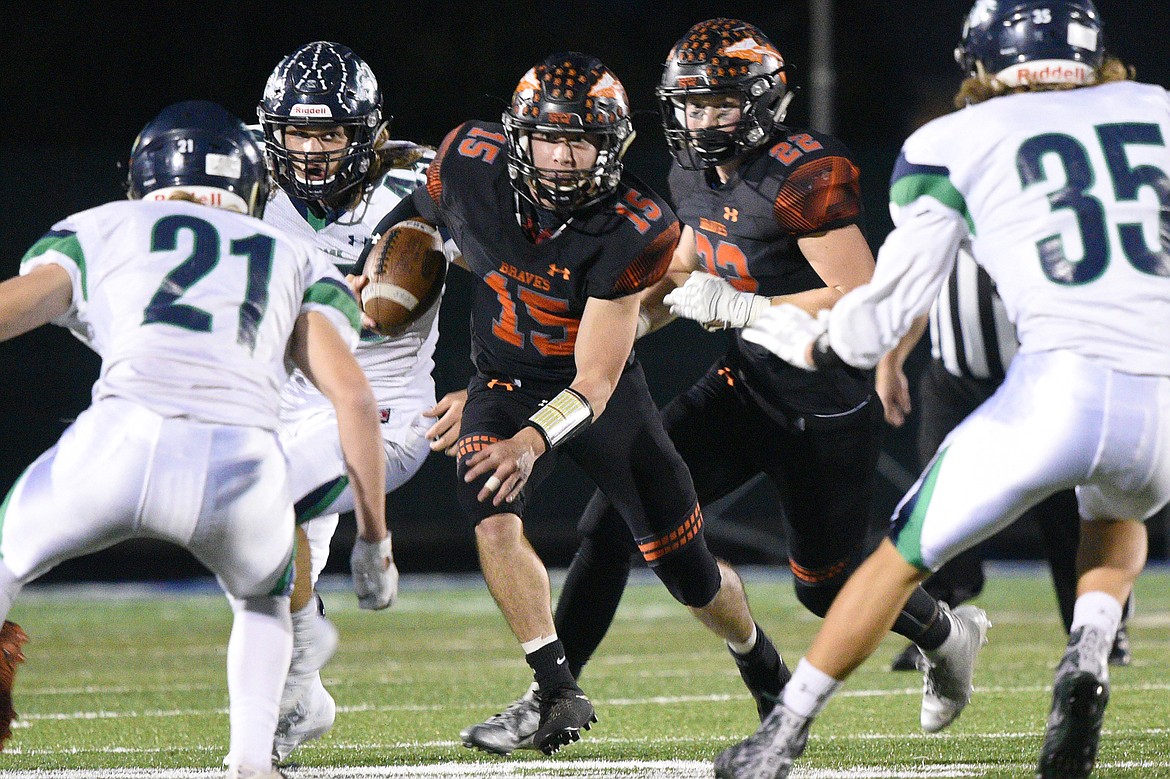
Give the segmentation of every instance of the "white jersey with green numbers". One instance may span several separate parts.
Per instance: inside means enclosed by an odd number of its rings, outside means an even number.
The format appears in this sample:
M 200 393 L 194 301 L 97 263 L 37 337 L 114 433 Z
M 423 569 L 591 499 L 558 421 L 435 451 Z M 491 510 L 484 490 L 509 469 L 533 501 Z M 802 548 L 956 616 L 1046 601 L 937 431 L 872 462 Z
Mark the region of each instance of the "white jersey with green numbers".
M 292 367 L 287 358 L 287 345 L 297 318 L 304 311 L 324 313 L 351 346 L 357 344 L 358 305 L 336 269 L 309 246 L 252 217 L 197 204 L 174 200 L 161 202 L 129 201 L 111 203 L 70 216 L 57 224 L 24 255 L 21 274 L 49 262 L 63 267 L 72 279 L 72 309 L 55 322 L 77 331 L 102 358 L 101 374 L 93 390 L 94 402 L 113 396 L 132 400 L 165 417 L 182 417 L 213 423 L 276 429 L 281 390 Z
M 391 170 L 384 175 L 377 186 L 352 210 L 320 219 L 307 209 L 304 203 L 292 199 L 281 189 L 267 207 L 264 216 L 265 221 L 289 233 L 309 239 L 343 274 L 350 273 L 372 236 L 379 221 L 416 187 L 425 183 L 425 169 L 434 155 L 429 150 L 413 168 Z M 368 330 L 364 331 L 356 355 L 381 405 L 407 394 L 434 394 L 432 374 L 434 352 L 438 337 L 438 302 L 399 336 L 390 339 Z M 312 396 L 315 392 L 299 372 L 287 389 L 291 399 L 302 394 Z
M 835 351 L 852 364 L 871 363 L 903 333 L 910 318 L 927 310 L 949 272 L 959 241 L 969 236 L 974 257 L 990 274 L 1019 335 L 1021 354 L 1067 349 L 1111 368 L 1133 374 L 1170 375 L 1170 350 L 1165 346 L 1170 314 L 1170 96 L 1164 88 L 1128 81 L 1075 89 L 1024 93 L 993 98 L 930 122 L 906 140 L 891 183 L 891 208 L 896 228 L 880 251 L 873 283 L 844 298 L 832 311 L 829 339 Z

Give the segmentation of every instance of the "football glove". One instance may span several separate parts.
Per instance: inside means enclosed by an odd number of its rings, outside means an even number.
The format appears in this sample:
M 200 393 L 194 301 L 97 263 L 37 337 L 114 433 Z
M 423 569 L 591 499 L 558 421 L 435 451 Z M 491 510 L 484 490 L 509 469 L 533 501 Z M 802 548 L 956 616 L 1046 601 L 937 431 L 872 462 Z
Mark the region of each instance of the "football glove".
M 393 559 L 391 537 L 389 533 L 380 543 L 371 543 L 357 537 L 351 554 L 350 563 L 354 590 L 358 598 L 360 608 L 370 610 L 380 610 L 394 605 L 397 599 L 399 573 Z
M 744 327 L 752 323 L 758 314 L 770 306 L 769 298 L 752 293 L 737 291 L 727 280 L 699 270 L 692 272 L 683 286 L 676 288 L 666 295 L 663 301 L 669 308 L 671 314 L 697 321 L 709 330 Z
M 785 361 L 804 370 L 814 370 L 815 366 L 809 360 L 809 348 L 828 328 L 829 309 L 822 309 L 815 318 L 795 305 L 781 304 L 770 307 L 759 315 L 751 325 L 741 332 L 744 340 L 760 345 Z

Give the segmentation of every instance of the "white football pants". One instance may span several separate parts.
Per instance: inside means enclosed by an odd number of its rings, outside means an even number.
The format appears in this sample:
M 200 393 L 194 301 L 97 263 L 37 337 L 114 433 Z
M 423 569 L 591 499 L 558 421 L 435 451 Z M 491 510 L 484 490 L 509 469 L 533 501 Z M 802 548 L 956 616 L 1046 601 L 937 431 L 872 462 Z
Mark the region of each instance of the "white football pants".
M 891 538 L 907 562 L 934 571 L 954 556 L 1011 524 L 1027 509 L 1054 492 L 1075 486 L 1082 519 L 1147 519 L 1170 500 L 1170 377 L 1124 374 L 1066 350 L 1016 355 L 1001 388 L 945 439 L 930 464 L 894 512 Z

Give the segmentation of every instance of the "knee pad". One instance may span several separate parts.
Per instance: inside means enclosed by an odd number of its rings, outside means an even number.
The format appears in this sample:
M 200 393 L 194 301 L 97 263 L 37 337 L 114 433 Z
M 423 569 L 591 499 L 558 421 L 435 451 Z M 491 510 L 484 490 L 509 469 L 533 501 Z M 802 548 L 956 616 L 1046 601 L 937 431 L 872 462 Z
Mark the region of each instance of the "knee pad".
M 700 608 L 709 604 L 721 588 L 721 574 L 716 560 L 707 547 L 701 529 L 692 540 L 672 553 L 648 563 L 674 598 L 686 606 Z
M 826 615 L 833 601 L 856 566 L 843 561 L 822 569 L 814 570 L 802 568 L 793 561 L 789 561 L 794 575 L 794 587 L 798 601 L 810 612 L 822 618 Z

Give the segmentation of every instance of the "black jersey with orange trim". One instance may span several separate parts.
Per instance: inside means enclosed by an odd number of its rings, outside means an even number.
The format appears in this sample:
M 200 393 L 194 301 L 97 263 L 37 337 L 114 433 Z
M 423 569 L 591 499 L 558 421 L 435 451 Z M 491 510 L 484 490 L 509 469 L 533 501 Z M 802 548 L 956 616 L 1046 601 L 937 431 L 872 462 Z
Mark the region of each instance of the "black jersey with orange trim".
M 795 293 L 827 286 L 799 250 L 797 239 L 852 225 L 864 228 L 858 169 L 849 150 L 839 140 L 817 132 L 784 127 L 771 143 L 747 156 L 724 184 L 720 184 L 715 170 L 687 171 L 673 164 L 669 179 L 671 194 L 682 222 L 694 230 L 700 267 L 727 280 L 738 289 L 771 296 Z M 846 368 L 809 373 L 792 367 L 757 345 L 745 341 L 736 333 L 730 359 L 764 407 L 777 406 L 784 416 L 812 414 L 827 416 L 844 413 L 864 403 L 872 392 L 869 373 Z
M 447 135 L 428 170 L 428 184 L 412 195 L 420 215 L 444 225 L 473 273 L 484 283 L 476 285 L 472 306 L 472 357 L 480 374 L 568 384 L 576 373 L 573 352 L 580 322 L 588 298 L 616 299 L 652 286 L 667 270 L 679 236 L 679 221 L 665 201 L 628 173 L 623 175 L 615 195 L 577 214 L 554 236 L 535 244 L 517 221 L 517 198 L 509 178 L 505 134 L 500 124 L 472 121 L 460 126 Z

